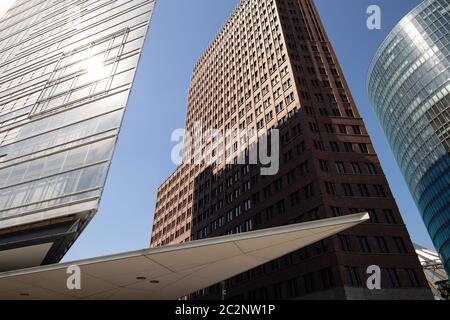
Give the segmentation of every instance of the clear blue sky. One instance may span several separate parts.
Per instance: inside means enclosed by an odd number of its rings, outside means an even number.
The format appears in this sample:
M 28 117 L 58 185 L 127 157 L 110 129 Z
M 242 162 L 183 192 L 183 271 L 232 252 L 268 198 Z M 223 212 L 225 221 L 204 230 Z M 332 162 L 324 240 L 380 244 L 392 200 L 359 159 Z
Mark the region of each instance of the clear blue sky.
M 238 0 L 158 0 L 151 27 L 130 100 L 99 212 L 66 256 L 65 261 L 73 260 L 145 248 L 149 243 L 156 189 L 175 169 L 169 158 L 173 143 L 169 140 L 173 130 L 184 126 L 184 121 L 189 83 L 192 67 L 223 24 L 233 9 L 238 4 Z M 432 244 L 385 138 L 370 107 L 365 89 L 365 80 L 368 66 L 378 46 L 399 19 L 418 4 L 420 0 L 316 0 L 319 11 L 360 111 L 365 121 L 413 241 L 432 248 Z M 373 3 L 382 8 L 382 31 L 369 31 L 366 27 L 366 8 Z

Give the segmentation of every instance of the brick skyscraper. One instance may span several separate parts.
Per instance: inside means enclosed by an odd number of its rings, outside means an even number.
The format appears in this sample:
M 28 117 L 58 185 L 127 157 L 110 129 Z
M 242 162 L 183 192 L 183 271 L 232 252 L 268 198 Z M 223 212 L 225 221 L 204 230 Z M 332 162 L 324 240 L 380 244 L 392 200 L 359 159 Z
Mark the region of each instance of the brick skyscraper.
M 201 140 L 200 148 L 203 155 L 219 158 L 216 164 L 192 164 L 193 148 L 185 147 L 185 162 L 158 190 L 151 243 L 152 247 L 288 224 L 367 211 L 371 214 L 371 222 L 245 273 L 196 294 L 193 298 L 221 298 L 223 285 L 226 289 L 226 299 L 324 298 L 335 299 L 370 298 L 431 298 L 430 292 L 416 254 L 362 120 L 356 107 L 314 4 L 308 0 L 243 0 L 194 68 L 187 111 L 186 129 L 191 133 L 198 122 L 204 130 L 217 129 L 226 136 L 226 131 L 231 133 L 224 147 L 213 140 Z M 280 170 L 276 176 L 262 176 L 258 165 L 225 165 L 224 159 L 236 159 L 239 154 L 238 144 L 243 143 L 247 149 L 256 144 L 259 136 L 280 129 Z M 382 290 L 370 291 L 366 288 L 366 268 L 372 264 L 382 267 Z M 255 134 L 238 135 L 238 129 L 254 130 Z

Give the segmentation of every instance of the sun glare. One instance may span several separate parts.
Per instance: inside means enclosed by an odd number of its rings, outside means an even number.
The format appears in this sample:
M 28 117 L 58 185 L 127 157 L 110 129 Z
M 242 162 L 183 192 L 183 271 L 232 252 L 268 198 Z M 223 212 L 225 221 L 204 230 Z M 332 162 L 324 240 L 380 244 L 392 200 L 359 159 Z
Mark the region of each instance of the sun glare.
M 100 79 L 107 76 L 107 69 L 108 69 L 105 65 L 102 58 L 100 57 L 94 57 L 87 60 L 84 65 L 84 69 L 88 72 L 87 73 L 92 80 L 96 79 Z

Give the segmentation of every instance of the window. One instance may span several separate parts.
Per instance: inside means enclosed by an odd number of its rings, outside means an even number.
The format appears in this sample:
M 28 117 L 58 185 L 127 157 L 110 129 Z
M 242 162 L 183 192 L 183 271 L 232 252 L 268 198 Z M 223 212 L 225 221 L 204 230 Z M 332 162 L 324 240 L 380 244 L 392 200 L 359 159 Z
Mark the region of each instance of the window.
M 287 173 L 287 180 L 288 184 L 291 184 L 296 180 L 295 169 L 292 170 Z
M 282 200 L 276 203 L 276 205 L 277 213 L 280 214 L 284 214 L 286 212 L 285 207 L 285 202 L 286 201 Z
M 377 197 L 384 198 L 386 198 L 386 194 L 382 185 L 374 185 L 374 186 L 376 193 Z
M 384 237 L 375 237 L 379 248 L 379 251 L 382 253 L 389 253 L 389 249 L 388 248 L 387 243 Z
M 394 242 L 395 242 L 398 253 L 402 254 L 406 254 L 407 252 L 407 250 L 404 242 L 402 238 L 400 237 L 394 237 Z
M 291 206 L 295 206 L 299 204 L 300 202 L 300 195 L 298 191 L 293 193 L 290 196 L 290 198 Z
M 305 174 L 309 173 L 309 168 L 308 161 L 303 162 L 299 167 L 299 170 L 301 175 L 307 175 Z
M 310 198 L 314 196 L 314 193 L 313 184 L 310 184 L 308 185 L 303 188 L 304 194 L 306 199 Z
M 362 284 L 357 268 L 353 267 L 344 267 L 346 268 L 347 278 L 347 284 L 350 286 L 354 287 L 358 287 L 362 286 Z
M 309 125 L 310 131 L 316 133 L 318 133 L 319 130 L 317 124 L 315 123 L 311 123 L 310 121 Z
M 273 289 L 274 297 L 275 300 L 279 300 L 283 299 L 283 296 L 282 283 L 277 283 L 273 285 Z
M 341 117 L 341 113 L 339 109 L 333 108 L 335 109 L 332 109 L 333 116 L 337 117 Z
M 275 109 L 277 113 L 279 113 L 285 109 L 285 107 L 284 102 L 281 102 L 275 106 Z
M 352 188 L 350 184 L 342 184 L 343 189 L 344 191 L 344 195 L 350 197 L 354 196 Z
M 283 180 L 284 179 L 280 178 L 278 179 L 274 182 L 275 190 L 277 191 L 281 191 L 283 187 Z
M 348 142 L 344 142 L 344 147 L 346 152 L 350 152 L 348 153 L 354 152 L 353 145 L 352 143 Z
M 395 288 L 400 287 L 400 281 L 398 275 L 397 270 L 392 268 L 388 268 L 387 271 L 389 278 L 391 287 Z
M 379 222 L 378 217 L 378 216 L 375 209 L 367 209 L 367 211 L 369 214 L 370 218 L 370 222 L 373 223 L 377 223 Z
M 342 216 L 342 209 L 338 207 L 331 207 L 332 211 L 334 217 L 338 217 Z
M 320 167 L 323 172 L 327 172 L 329 171 L 328 166 L 328 162 L 324 160 L 320 160 Z
M 361 135 L 362 133 L 360 127 L 361 126 L 355 125 L 352 126 L 353 130 L 353 133 L 356 135 Z
M 339 132 L 342 134 L 346 134 L 348 133 L 347 128 L 347 126 L 342 124 L 340 124 L 338 126 L 339 128 Z
M 321 269 L 320 274 L 322 282 L 323 288 L 327 289 L 328 288 L 334 287 L 334 282 L 333 273 L 330 267 L 326 269 L 322 270 Z
M 88 101 L 92 101 L 96 97 L 110 90 L 112 83 L 111 79 L 119 63 L 120 53 L 128 33 L 128 29 L 121 30 L 99 40 L 74 49 L 62 55 L 40 95 L 38 100 L 30 112 L 30 117 L 37 116 L 44 112 Z M 85 59 L 80 59 L 82 55 Z
M 280 267 L 280 259 L 276 259 L 271 262 L 271 267 L 272 271 L 275 271 L 279 269 Z
M 411 286 L 414 287 L 420 287 L 420 283 L 416 273 L 414 269 L 405 269 L 406 273 L 407 272 L 410 282 Z
M 252 206 L 251 205 L 251 200 L 249 199 L 245 201 L 244 204 L 244 211 L 248 211 L 250 210 Z
M 289 298 L 293 298 L 298 296 L 299 295 L 298 288 L 298 282 L 296 278 L 292 279 L 291 278 L 288 282 L 288 294 Z
M 239 217 L 241 214 L 241 206 L 238 206 L 233 209 L 234 215 L 234 217 Z
M 340 174 L 344 174 L 346 173 L 345 166 L 343 162 L 339 161 L 340 162 L 336 162 L 336 171 Z
M 286 100 L 286 104 L 289 105 L 294 101 L 295 101 L 295 98 L 294 93 L 290 93 L 287 97 Z
M 349 109 L 347 109 L 346 112 L 347 117 L 351 118 L 355 118 L 355 116 L 353 110 Z
M 325 186 L 327 194 L 334 195 L 336 194 L 334 184 L 331 182 L 325 182 Z
M 358 236 L 358 241 L 360 246 L 361 252 L 366 253 L 370 253 L 371 251 L 370 246 L 368 240 L 366 236 Z
M 244 223 L 244 231 L 247 232 L 253 230 L 253 220 L 251 219 L 247 220 Z
M 289 78 L 288 80 L 283 83 L 283 90 L 285 91 L 289 88 L 291 87 L 291 79 Z
M 324 145 L 322 141 L 318 141 L 314 140 L 314 148 L 317 150 L 325 151 L 323 150 L 325 150 Z
M 352 169 L 352 173 L 355 174 L 360 174 L 362 173 L 361 168 L 359 164 L 360 163 L 354 162 L 352 162 L 351 165 Z
M 319 255 L 323 254 L 327 252 L 327 248 L 325 242 L 325 240 L 318 241 L 315 245 L 316 254 Z
M 314 291 L 314 275 L 315 274 L 311 273 L 303 276 L 303 279 L 305 291 L 306 293 L 310 293 Z
M 369 154 L 369 150 L 368 149 L 367 144 L 361 143 L 359 145 L 359 149 L 361 153 L 365 154 Z
M 377 173 L 376 166 L 372 163 L 367 163 L 367 169 L 368 173 L 372 175 L 376 175 Z
M 233 220 L 233 211 L 231 210 L 227 212 L 226 215 L 226 221 L 229 222 Z
M 391 210 L 386 209 L 385 211 L 384 209 L 384 212 L 386 223 L 390 224 L 394 224 L 396 223 L 393 211 Z
M 338 235 L 341 246 L 342 251 L 349 252 L 351 251 L 350 246 L 348 239 L 348 237 L 344 235 Z
M 330 145 L 332 152 L 340 152 L 339 144 L 338 143 L 333 141 L 334 142 L 330 142 Z
M 361 196 L 364 197 L 368 197 L 370 196 L 369 193 L 367 186 L 368 185 L 360 184 L 358 186 L 360 193 Z
M 325 131 L 328 133 L 334 133 L 333 125 L 329 123 L 326 123 L 325 125 L 324 123 Z

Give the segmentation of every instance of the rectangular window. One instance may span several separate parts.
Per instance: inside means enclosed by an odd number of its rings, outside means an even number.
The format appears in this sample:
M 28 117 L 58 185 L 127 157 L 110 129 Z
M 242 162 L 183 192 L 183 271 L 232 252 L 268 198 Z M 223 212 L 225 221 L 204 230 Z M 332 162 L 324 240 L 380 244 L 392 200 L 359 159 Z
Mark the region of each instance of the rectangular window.
M 367 163 L 366 166 L 367 164 L 367 169 L 368 173 L 372 175 L 376 175 L 377 174 L 377 170 L 375 165 L 372 163 Z
M 390 224 L 394 224 L 396 223 L 393 211 L 386 209 L 388 210 L 384 210 L 384 212 L 386 223 Z
M 344 147 L 346 152 L 350 153 L 354 152 L 353 145 L 352 143 L 348 142 L 344 142 Z
M 298 296 L 299 295 L 298 288 L 298 283 L 297 278 L 293 278 L 295 279 L 290 279 L 288 282 L 288 294 L 289 298 L 293 298 Z
M 343 162 L 339 161 L 340 162 L 336 162 L 336 169 L 337 173 L 341 174 L 345 174 L 346 173 L 345 166 Z
M 361 126 L 355 125 L 352 126 L 353 130 L 353 133 L 356 135 L 361 135 L 362 133 L 360 127 Z
M 322 281 L 323 288 L 327 289 L 328 288 L 334 287 L 334 282 L 333 273 L 330 267 L 326 269 L 322 270 L 321 269 L 320 274 Z
M 348 134 L 347 127 L 346 125 L 340 124 L 338 125 L 339 129 L 339 132 L 342 134 Z
M 350 184 L 342 184 L 343 190 L 344 190 L 344 194 L 345 196 L 350 197 L 354 196 L 353 191 L 353 190 Z
M 244 211 L 248 211 L 252 208 L 251 201 L 250 199 L 249 199 L 245 201 L 244 204 Z
M 286 100 L 286 104 L 289 105 L 296 100 L 295 99 L 294 93 L 290 93 L 287 97 Z
M 406 254 L 407 252 L 407 250 L 404 242 L 402 238 L 400 237 L 394 237 L 394 242 L 395 242 L 398 253 L 402 254 Z
M 313 184 L 310 184 L 306 186 L 303 189 L 305 198 L 308 199 L 314 196 L 314 193 Z
M 349 286 L 356 287 L 361 287 L 362 285 L 362 284 L 357 267 L 344 267 L 346 268 L 347 278 L 347 283 Z
M 355 174 L 360 174 L 362 173 L 361 168 L 359 164 L 360 163 L 354 162 L 352 162 L 351 165 L 352 169 L 352 173 Z
M 370 246 L 368 240 L 366 236 L 360 236 L 356 238 L 358 238 L 358 241 L 360 246 L 361 252 L 366 253 L 370 253 L 371 251 Z
M 349 245 L 348 237 L 344 235 L 338 235 L 341 246 L 342 251 L 349 252 L 351 251 L 350 244 Z
M 382 185 L 374 185 L 374 186 L 376 193 L 377 197 L 384 198 L 388 197 L 386 195 L 386 194 Z
M 334 217 L 338 217 L 342 216 L 342 209 L 337 207 L 331 207 L 332 211 Z
M 328 172 L 329 171 L 328 166 L 328 162 L 324 160 L 320 160 L 320 165 L 321 171 L 326 172 Z
M 379 251 L 382 253 L 389 253 L 389 249 L 386 241 L 384 237 L 382 237 L 378 236 L 380 237 L 375 237 L 379 248 Z
M 303 276 L 303 279 L 305 291 L 306 293 L 310 293 L 314 291 L 315 290 L 314 281 L 314 275 L 315 274 L 311 273 Z
M 327 194 L 334 195 L 336 194 L 334 184 L 331 182 L 325 182 L 325 186 Z
M 369 150 L 367 146 L 367 144 L 361 143 L 359 145 L 359 149 L 361 153 L 365 154 L 369 154 Z
M 416 273 L 414 269 L 405 269 L 406 273 L 407 272 L 410 282 L 411 286 L 414 287 L 420 287 L 420 283 Z
M 370 196 L 369 193 L 367 186 L 368 185 L 360 184 L 358 186 L 360 193 L 361 197 L 368 197 Z
M 339 144 L 336 142 L 330 142 L 330 145 L 332 152 L 340 152 Z
M 373 223 L 379 223 L 379 221 L 377 213 L 375 209 L 367 209 L 367 211 L 369 214 L 370 218 L 370 222 Z
M 398 274 L 396 269 L 392 268 L 388 268 L 387 270 L 386 268 L 389 278 L 391 287 L 393 288 L 397 288 L 400 287 L 400 282 Z

